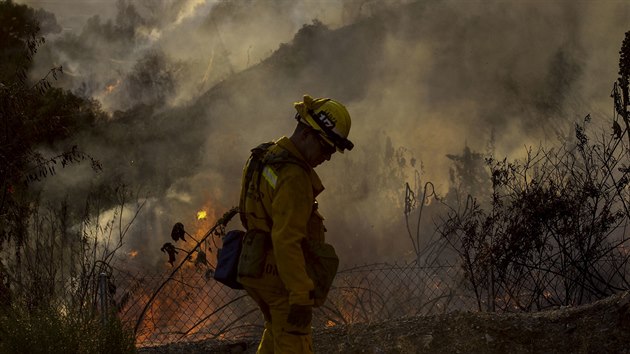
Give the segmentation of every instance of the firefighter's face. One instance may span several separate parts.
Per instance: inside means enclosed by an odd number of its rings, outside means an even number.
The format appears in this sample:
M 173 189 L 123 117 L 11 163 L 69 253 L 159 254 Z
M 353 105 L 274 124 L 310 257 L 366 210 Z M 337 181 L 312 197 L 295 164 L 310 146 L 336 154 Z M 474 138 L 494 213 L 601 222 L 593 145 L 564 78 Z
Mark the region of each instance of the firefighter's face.
M 325 161 L 329 161 L 332 155 L 336 152 L 336 148 L 328 143 L 327 141 L 322 138 L 318 131 L 311 129 L 309 132 L 310 148 L 308 149 L 308 153 L 306 157 L 307 161 L 311 166 L 311 167 L 315 167 L 321 164 Z

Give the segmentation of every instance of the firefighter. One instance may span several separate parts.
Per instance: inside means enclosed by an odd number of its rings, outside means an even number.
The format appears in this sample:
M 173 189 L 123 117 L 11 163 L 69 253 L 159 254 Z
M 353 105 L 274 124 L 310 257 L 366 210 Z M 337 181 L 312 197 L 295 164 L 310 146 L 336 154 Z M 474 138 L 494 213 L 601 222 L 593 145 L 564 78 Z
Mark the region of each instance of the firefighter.
M 292 135 L 260 146 L 254 150 L 244 169 L 240 203 L 241 219 L 246 230 L 239 265 L 239 280 L 249 295 L 258 305 L 264 317 L 265 325 L 257 353 L 313 353 L 311 326 L 313 306 L 319 306 L 324 302 L 339 261 L 331 246 L 325 244 L 323 218 L 318 211 L 316 198 L 324 188 L 314 168 L 326 161 L 337 151 L 352 150 L 353 144 L 347 139 L 352 122 L 349 113 L 341 103 L 327 98 L 314 99 L 305 94 L 303 101 L 295 103 L 297 125 Z M 331 259 L 333 266 L 312 271 L 314 262 L 310 260 L 305 249 L 309 244 L 326 245 L 333 251 L 316 259 Z

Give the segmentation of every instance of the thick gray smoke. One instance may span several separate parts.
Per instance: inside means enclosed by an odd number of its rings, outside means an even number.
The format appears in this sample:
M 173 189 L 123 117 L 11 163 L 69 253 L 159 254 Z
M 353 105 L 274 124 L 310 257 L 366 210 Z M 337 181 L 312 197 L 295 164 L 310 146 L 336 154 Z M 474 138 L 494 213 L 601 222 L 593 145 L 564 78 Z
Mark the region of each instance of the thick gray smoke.
M 594 2 L 556 1 L 420 1 L 416 2 L 348 1 L 251 1 L 222 1 L 120 2 L 112 20 L 91 18 L 78 34 L 62 34 L 51 44 L 50 55 L 69 67 L 72 77 L 63 84 L 99 99 L 109 111 L 121 110 L 103 131 L 84 134 L 78 144 L 103 161 L 105 172 L 96 178 L 100 181 L 122 180 L 148 191 L 151 198 L 133 230 L 129 245 L 150 259 L 168 239 L 171 225 L 178 220 L 192 228 L 199 227 L 195 212 L 206 208 L 215 217 L 237 202 L 242 166 L 252 147 L 293 131 L 293 105 L 305 92 L 317 97 L 333 97 L 346 104 L 354 120 L 350 137 L 356 148 L 317 169 L 327 189 L 319 199 L 327 221 L 328 237 L 349 264 L 402 257 L 410 248 L 403 220 L 404 182 L 413 183 L 416 177 L 435 183 L 438 193 L 447 193 L 449 161 L 444 155 L 460 153 L 465 146 L 484 153 L 493 133 L 496 156 L 520 157 L 526 145 L 552 144 L 559 135 L 569 134 L 570 123 L 587 115 L 607 126 L 612 106 L 609 97 L 612 83 L 617 79 L 618 51 L 625 32 L 630 29 L 630 5 L 620 1 Z M 79 188 L 60 177 L 50 189 Z
M 168 0 L 164 1 L 117 0 L 116 2 L 81 2 L 84 13 L 82 25 L 77 24 L 77 9 L 66 12 L 52 5 L 52 10 L 62 11 L 58 18 L 66 30 L 54 38 L 45 55 L 40 55 L 38 62 L 42 65 L 40 72 L 48 69 L 50 62 L 64 65 L 68 75 L 63 85 L 81 94 L 99 99 L 108 111 L 125 110 L 138 104 L 175 106 L 190 102 L 218 82 L 259 62 L 270 55 L 281 44 L 289 41 L 300 27 L 316 18 L 333 28 L 374 12 L 378 7 L 368 0 L 358 7 L 353 2 L 271 1 Z M 37 7 L 39 0 L 25 1 Z M 84 14 L 91 9 L 92 13 L 89 17 Z M 74 1 L 66 0 L 70 8 Z

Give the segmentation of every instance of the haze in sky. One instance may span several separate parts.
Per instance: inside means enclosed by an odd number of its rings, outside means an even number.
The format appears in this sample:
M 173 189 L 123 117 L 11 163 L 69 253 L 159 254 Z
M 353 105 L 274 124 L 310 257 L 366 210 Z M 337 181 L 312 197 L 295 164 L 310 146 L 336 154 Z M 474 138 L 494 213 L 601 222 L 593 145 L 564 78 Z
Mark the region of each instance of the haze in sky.
M 57 84 L 86 96 L 98 99 L 114 119 L 117 112 L 128 112 L 129 120 L 145 122 L 135 141 L 130 132 L 121 129 L 118 146 L 95 145 L 92 153 L 104 161 L 104 174 L 118 173 L 132 185 L 141 185 L 152 190 L 145 212 L 138 220 L 130 247 L 141 248 L 140 254 L 158 250 L 176 220 L 195 226 L 197 212 L 204 207 L 215 217 L 234 204 L 238 191 L 241 168 L 252 147 L 292 131 L 293 103 L 307 93 L 317 97 L 333 97 L 346 104 L 354 120 L 350 136 L 356 147 L 352 152 L 337 156 L 317 170 L 327 188 L 319 201 L 328 226 L 330 241 L 356 261 L 372 261 L 409 253 L 403 215 L 405 181 L 414 186 L 431 180 L 441 196 L 449 193 L 451 161 L 446 154 L 461 154 L 466 146 L 477 152 L 512 158 L 521 157 L 527 146 L 557 143 L 559 137 L 571 137 L 573 124 L 590 114 L 596 127 L 609 127 L 612 116 L 611 87 L 617 78 L 619 49 L 626 31 L 630 30 L 630 4 L 625 1 L 467 1 L 281 0 L 219 1 L 204 0 L 52 1 L 20 0 L 34 7 L 40 6 L 54 13 L 64 31 L 53 35 L 37 59 L 36 77 L 52 64 L 63 65 L 67 74 Z M 79 174 L 74 172 L 48 189 L 76 187 Z M 87 149 L 99 140 L 86 134 L 79 143 Z M 154 167 L 171 160 L 183 162 L 166 164 L 157 174 Z M 427 219 L 425 232 L 430 235 L 432 222 Z M 140 106 L 142 114 L 129 114 Z

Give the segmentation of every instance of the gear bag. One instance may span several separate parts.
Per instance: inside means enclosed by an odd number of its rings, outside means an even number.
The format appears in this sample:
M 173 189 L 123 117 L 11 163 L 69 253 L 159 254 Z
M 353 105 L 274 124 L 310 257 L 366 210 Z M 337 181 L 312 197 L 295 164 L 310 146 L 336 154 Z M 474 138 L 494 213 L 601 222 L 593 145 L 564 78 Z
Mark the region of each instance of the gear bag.
M 337 272 L 339 264 L 339 259 L 333 246 L 327 243 L 321 242 L 316 242 L 310 239 L 304 239 L 302 243 L 302 247 L 306 263 L 306 270 L 314 285 L 313 298 L 314 296 L 314 307 L 318 307 L 324 304 Z
M 214 279 L 224 284 L 233 289 L 243 289 L 243 287 L 237 280 L 238 268 L 245 232 L 240 230 L 230 230 L 223 238 L 223 243 L 222 248 L 218 250 L 217 259 L 217 264 L 214 275 Z
M 248 277 L 258 278 L 262 276 L 265 264 L 267 250 L 271 248 L 271 242 L 270 235 L 262 230 L 252 229 L 245 232 L 243 239 L 243 245 L 238 264 L 238 275 Z

